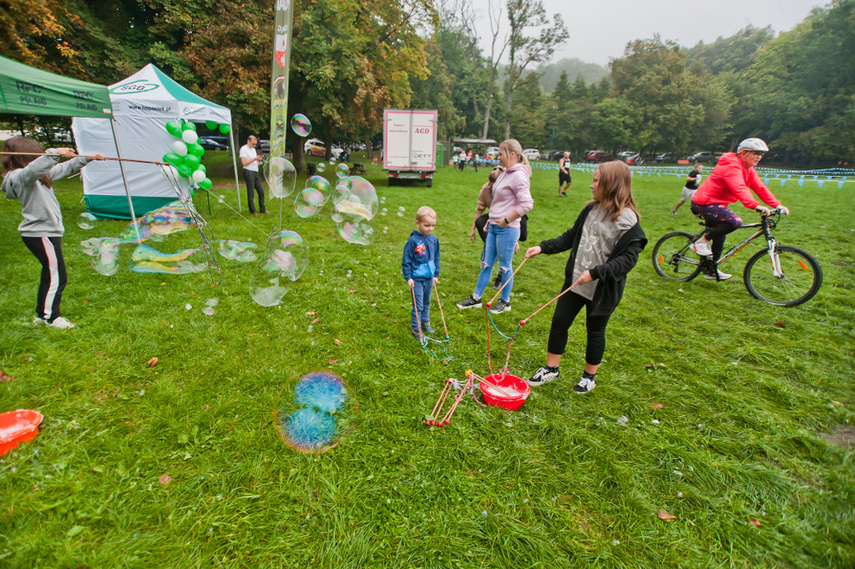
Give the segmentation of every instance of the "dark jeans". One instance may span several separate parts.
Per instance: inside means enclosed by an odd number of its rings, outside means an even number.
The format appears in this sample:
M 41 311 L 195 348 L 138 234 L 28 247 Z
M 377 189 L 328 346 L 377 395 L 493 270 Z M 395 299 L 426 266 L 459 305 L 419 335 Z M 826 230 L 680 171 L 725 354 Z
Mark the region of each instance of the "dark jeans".
M 585 362 L 591 365 L 600 365 L 605 351 L 605 330 L 611 314 L 603 316 L 594 316 L 590 315 L 591 301 L 571 291 L 558 299 L 552 321 L 548 343 L 548 352 L 554 354 L 564 354 L 567 342 L 569 328 L 582 308 L 586 306 L 586 317 L 587 339 Z M 563 293 L 572 283 L 564 282 L 561 289 Z
M 258 193 L 259 209 L 262 213 L 266 212 L 264 201 L 264 191 L 260 174 L 257 172 L 244 169 L 243 171 L 245 182 L 247 186 L 247 200 L 250 213 L 255 213 L 254 197 L 254 193 Z
M 734 231 L 742 226 L 743 222 L 740 217 L 733 212 L 724 204 L 719 204 L 699 205 L 692 201 L 691 204 L 691 210 L 693 214 L 700 215 L 711 229 L 705 235 L 711 243 L 711 250 L 715 261 L 719 260 L 723 251 L 726 238 L 726 235 Z
M 489 220 L 489 214 L 485 213 L 475 220 L 475 226 L 483 242 L 486 242 L 487 233 L 486 226 Z M 526 213 L 520 220 L 520 234 L 519 241 L 524 242 L 527 240 L 527 226 L 528 218 Z
M 39 318 L 52 322 L 61 315 L 60 306 L 62 295 L 67 283 L 67 274 L 61 247 L 61 237 L 43 237 L 39 238 L 22 236 L 24 243 L 39 261 L 42 267 L 37 299 L 36 314 Z
M 411 311 L 411 326 L 413 331 L 418 333 L 418 323 L 424 326 L 430 323 L 430 310 L 431 294 L 433 287 L 433 279 L 414 278 L 414 288 L 413 288 L 416 304 Z M 418 322 L 417 320 L 417 311 L 418 313 Z

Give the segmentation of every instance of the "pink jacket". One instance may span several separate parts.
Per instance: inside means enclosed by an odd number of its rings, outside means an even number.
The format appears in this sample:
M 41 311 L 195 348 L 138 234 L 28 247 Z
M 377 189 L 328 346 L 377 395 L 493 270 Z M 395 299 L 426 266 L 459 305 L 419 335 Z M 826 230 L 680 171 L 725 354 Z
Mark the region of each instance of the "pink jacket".
M 518 213 L 517 219 L 511 220 L 508 226 L 520 228 L 520 218 L 533 208 L 533 199 L 530 192 L 530 171 L 524 163 L 519 163 L 507 169 L 498 179 L 493 186 L 493 199 L 489 207 L 489 217 L 490 223 L 497 224 L 501 220 L 514 212 Z
M 781 203 L 762 182 L 753 167 L 749 168 L 735 153 L 727 153 L 721 156 L 717 164 L 707 179 L 692 197 L 692 201 L 699 205 L 722 204 L 730 204 L 739 201 L 747 208 L 752 210 L 760 204 L 751 193 L 752 189 L 762 201 L 771 207 L 777 207 Z

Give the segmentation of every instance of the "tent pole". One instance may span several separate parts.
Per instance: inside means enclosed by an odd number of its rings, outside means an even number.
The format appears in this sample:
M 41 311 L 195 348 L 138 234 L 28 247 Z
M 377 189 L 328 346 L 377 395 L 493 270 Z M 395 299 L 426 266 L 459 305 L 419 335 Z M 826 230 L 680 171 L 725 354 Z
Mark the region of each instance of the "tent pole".
M 119 160 L 119 164 L 128 201 L 130 214 L 131 214 L 133 226 L 134 226 L 138 244 L 141 244 L 141 239 L 133 206 L 124 166 L 123 162 Z M 115 125 L 115 120 L 111 118 L 110 121 L 118 158 L 122 158 L 120 147 Z
M 234 174 L 235 178 L 236 190 L 238 205 L 238 209 L 239 213 L 242 209 L 241 204 L 240 188 L 238 178 L 237 164 L 236 157 L 237 156 L 235 140 L 235 134 L 232 121 L 230 121 L 230 130 L 231 136 L 229 137 L 231 144 L 230 144 L 233 161 Z

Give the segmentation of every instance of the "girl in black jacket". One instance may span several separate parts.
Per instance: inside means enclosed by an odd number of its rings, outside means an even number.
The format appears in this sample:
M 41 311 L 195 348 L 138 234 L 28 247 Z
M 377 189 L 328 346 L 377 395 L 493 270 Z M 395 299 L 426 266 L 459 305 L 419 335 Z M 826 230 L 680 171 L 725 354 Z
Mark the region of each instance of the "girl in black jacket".
M 558 299 L 553 317 L 549 338 L 546 365 L 538 369 L 528 382 L 532 386 L 538 386 L 558 378 L 560 359 L 565 350 L 569 328 L 582 307 L 586 308 L 587 343 L 585 369 L 574 390 L 579 393 L 587 393 L 596 386 L 595 376 L 605 351 L 605 329 L 611 315 L 621 300 L 628 272 L 634 267 L 647 239 L 639 224 L 639 217 L 631 190 L 631 171 L 626 164 L 616 161 L 601 164 L 594 173 L 591 188 L 594 199 L 587 204 L 572 227 L 562 235 L 527 250 L 524 256 L 528 259 L 541 253 L 554 254 L 571 249 L 561 293 L 573 288 Z

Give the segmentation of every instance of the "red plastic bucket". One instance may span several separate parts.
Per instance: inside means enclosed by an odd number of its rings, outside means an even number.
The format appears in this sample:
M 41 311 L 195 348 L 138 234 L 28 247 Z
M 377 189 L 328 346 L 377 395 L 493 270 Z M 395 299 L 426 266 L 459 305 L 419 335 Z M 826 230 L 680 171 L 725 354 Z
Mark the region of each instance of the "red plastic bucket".
M 36 435 L 38 431 L 38 425 L 42 422 L 43 416 L 38 411 L 28 410 L 17 410 L 0 414 L 0 456 L 20 445 L 19 444 L 32 440 Z
M 479 383 L 479 387 L 482 392 L 485 402 L 489 405 L 497 406 L 511 410 L 515 410 L 522 406 L 530 393 L 530 387 L 525 381 L 518 377 L 508 374 L 498 374 L 485 377 L 483 381 Z M 500 391 L 495 387 L 488 385 L 486 381 L 496 386 L 506 393 L 506 395 Z

